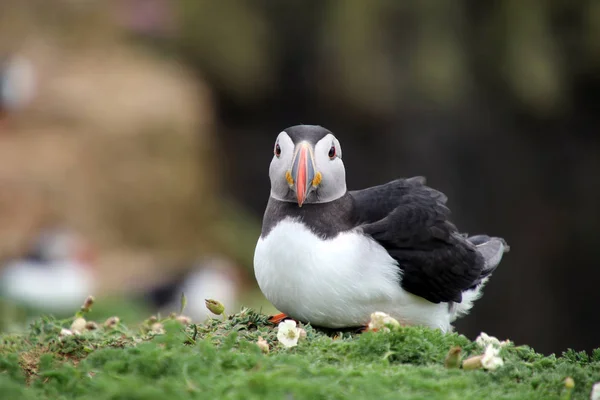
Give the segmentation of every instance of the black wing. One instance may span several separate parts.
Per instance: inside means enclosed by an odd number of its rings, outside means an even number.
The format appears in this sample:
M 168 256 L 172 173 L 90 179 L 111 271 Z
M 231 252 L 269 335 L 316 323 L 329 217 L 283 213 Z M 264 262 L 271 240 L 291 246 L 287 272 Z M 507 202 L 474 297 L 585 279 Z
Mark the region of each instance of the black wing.
M 349 193 L 354 199 L 355 213 L 364 233 L 369 235 L 386 249 L 397 262 L 403 272 L 402 287 L 409 292 L 435 303 L 452 301 L 461 303 L 463 291 L 473 287 L 481 281 L 484 264 L 483 256 L 476 250 L 475 246 L 466 239 L 449 220 L 450 211 L 445 204 L 447 199 L 445 195 L 425 185 L 424 177 L 400 179 L 387 184 Z

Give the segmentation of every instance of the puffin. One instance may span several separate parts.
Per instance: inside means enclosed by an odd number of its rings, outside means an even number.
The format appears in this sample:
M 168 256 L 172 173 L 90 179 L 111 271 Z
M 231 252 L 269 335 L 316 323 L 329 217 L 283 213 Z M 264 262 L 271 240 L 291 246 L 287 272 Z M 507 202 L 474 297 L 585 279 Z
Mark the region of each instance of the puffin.
M 184 314 L 191 318 L 193 322 L 200 323 L 204 322 L 208 317 L 214 315 L 206 308 L 205 299 L 212 299 L 217 300 L 225 306 L 225 311 L 229 313 L 233 312 L 238 304 L 241 292 L 242 278 L 240 271 L 234 262 L 223 256 L 209 256 L 198 260 L 170 279 L 146 289 L 139 297 L 155 311 L 163 315 L 168 315 L 172 312 L 180 311 L 182 293 L 186 296 L 187 302 Z
M 261 291 L 280 313 L 270 318 L 275 323 L 287 318 L 329 329 L 366 328 L 373 312 L 385 312 L 404 325 L 417 325 L 448 332 L 453 330 L 452 322 L 469 312 L 509 247 L 503 238 L 484 235 L 469 236 L 460 232 L 451 221 L 446 195 L 428 186 L 423 177 L 403 178 L 361 190 L 348 191 L 340 142 L 333 133 L 324 127 L 312 125 L 298 125 L 286 129 L 277 136 L 269 169 L 271 189 L 254 255 L 254 273 Z
M 92 294 L 96 287 L 96 278 L 94 269 L 96 258 L 96 252 L 92 245 L 79 234 L 71 230 L 60 227 L 45 228 L 35 237 L 24 257 L 12 260 L 5 265 L 0 267 L 0 297 L 11 302 L 37 311 L 57 313 L 63 315 L 76 311 L 81 305 L 87 296 Z

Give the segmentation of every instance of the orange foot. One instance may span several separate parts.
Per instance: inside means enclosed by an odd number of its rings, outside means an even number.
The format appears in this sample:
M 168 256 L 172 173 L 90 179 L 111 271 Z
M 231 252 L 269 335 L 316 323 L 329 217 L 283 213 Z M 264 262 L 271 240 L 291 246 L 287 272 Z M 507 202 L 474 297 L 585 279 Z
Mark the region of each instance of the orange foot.
M 278 324 L 284 320 L 289 318 L 286 314 L 282 313 L 280 313 L 269 317 L 268 321 L 273 324 Z

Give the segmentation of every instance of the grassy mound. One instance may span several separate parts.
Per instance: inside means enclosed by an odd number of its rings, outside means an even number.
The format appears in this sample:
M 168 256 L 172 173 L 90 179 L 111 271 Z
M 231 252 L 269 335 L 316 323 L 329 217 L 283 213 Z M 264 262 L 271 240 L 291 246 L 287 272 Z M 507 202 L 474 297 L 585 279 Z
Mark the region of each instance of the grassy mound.
M 307 335 L 296 347 L 286 348 L 277 341 L 277 327 L 269 324 L 265 315 L 246 309 L 225 319 L 213 319 L 202 325 L 187 325 L 172 317 L 159 322 L 150 319 L 134 330 L 114 320 L 70 336 L 63 328 L 69 328 L 74 318 L 59 320 L 49 317 L 38 319 L 25 334 L 0 335 L 0 392 L 5 399 L 221 399 L 344 399 L 348 398 L 461 399 L 589 399 L 592 385 L 600 379 L 600 348 L 591 355 L 569 351 L 559 357 L 538 355 L 530 347 L 509 345 L 502 348 L 500 355 L 505 365 L 494 371 L 451 369 L 444 368 L 444 360 L 451 346 L 461 346 L 463 358 L 482 353 L 482 349 L 464 336 L 415 327 L 403 327 L 391 332 L 369 332 L 358 335 L 353 332 L 328 332 L 304 326 Z M 271 350 L 266 354 L 255 344 L 260 336 L 267 341 Z M 568 376 L 575 382 L 573 389 L 564 384 Z

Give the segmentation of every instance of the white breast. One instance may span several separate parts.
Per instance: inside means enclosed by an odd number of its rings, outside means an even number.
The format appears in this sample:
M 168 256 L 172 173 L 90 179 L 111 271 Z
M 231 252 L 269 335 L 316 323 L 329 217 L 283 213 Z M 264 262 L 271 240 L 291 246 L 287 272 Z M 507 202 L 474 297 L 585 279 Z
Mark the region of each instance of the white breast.
M 261 290 L 277 309 L 293 318 L 319 326 L 335 328 L 366 325 L 372 312 L 383 311 L 408 324 L 419 324 L 441 329 L 445 331 L 450 328 L 448 308 L 446 303 L 434 304 L 404 291 L 400 285 L 400 271 L 395 260 L 375 241 L 357 231 L 349 231 L 327 240 L 318 237 L 304 225 L 292 219 L 286 219 L 278 224 L 265 238 L 260 238 L 256 247 L 254 260 L 255 274 Z

